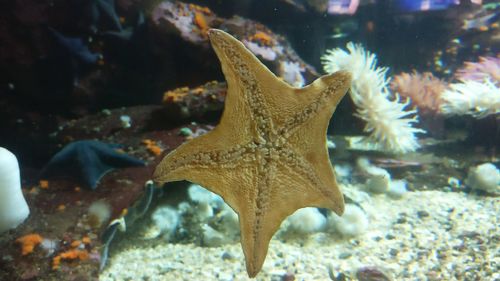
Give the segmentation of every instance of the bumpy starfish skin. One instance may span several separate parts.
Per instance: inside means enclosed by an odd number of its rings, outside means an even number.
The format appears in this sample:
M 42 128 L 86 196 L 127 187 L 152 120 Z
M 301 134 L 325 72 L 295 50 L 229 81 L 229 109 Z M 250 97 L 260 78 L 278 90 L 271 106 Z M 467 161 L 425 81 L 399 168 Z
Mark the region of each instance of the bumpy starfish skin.
M 186 180 L 199 184 L 220 195 L 239 215 L 242 247 L 245 255 L 248 275 L 253 278 L 260 271 L 266 256 L 270 240 L 284 219 L 298 209 L 308 206 L 328 208 L 341 215 L 344 207 L 343 197 L 337 185 L 329 159 L 326 143 L 326 132 L 329 121 L 337 105 L 349 88 L 351 76 L 345 72 L 338 72 L 318 79 L 310 85 L 303 88 L 293 88 L 275 76 L 241 43 L 223 31 L 211 29 L 209 33 L 210 40 L 219 58 L 228 86 L 224 112 L 219 125 L 210 132 L 182 145 L 167 155 L 157 167 L 153 179 L 160 184 L 173 181 Z

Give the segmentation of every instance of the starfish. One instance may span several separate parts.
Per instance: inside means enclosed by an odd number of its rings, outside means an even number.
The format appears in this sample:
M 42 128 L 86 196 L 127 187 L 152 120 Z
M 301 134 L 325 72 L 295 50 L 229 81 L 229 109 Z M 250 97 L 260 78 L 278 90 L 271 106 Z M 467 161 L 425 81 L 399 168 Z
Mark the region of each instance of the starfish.
M 343 197 L 337 184 L 328 156 L 326 132 L 329 121 L 336 107 L 349 88 L 351 75 L 344 71 L 321 77 L 305 88 L 294 88 L 279 79 L 260 62 L 242 43 L 223 31 L 212 29 L 207 33 L 221 63 L 228 87 L 223 114 L 219 124 L 211 131 L 183 144 L 168 154 L 156 168 L 152 179 L 160 186 L 167 182 L 186 180 L 196 183 L 219 195 L 238 213 L 241 232 L 241 242 L 246 261 L 247 274 L 254 278 L 263 266 L 270 240 L 284 219 L 300 208 L 309 206 L 328 208 L 341 216 L 344 208 Z
M 45 165 L 40 174 L 41 178 L 48 178 L 60 176 L 66 176 L 78 180 L 90 189 L 95 190 L 100 179 L 108 172 L 116 168 L 121 168 L 135 166 L 144 166 L 145 164 L 142 160 L 132 157 L 126 154 L 117 152 L 118 145 L 109 144 L 98 141 L 90 140 L 82 140 L 70 143 L 52 157 L 49 162 Z
M 59 45 L 63 47 L 63 48 L 70 57 L 75 58 L 78 62 L 86 64 L 95 64 L 103 56 L 98 53 L 92 53 L 88 47 L 82 39 L 78 38 L 67 37 L 63 35 L 54 29 L 49 26 L 49 31 L 54 37 Z
M 97 25 L 102 15 L 107 20 L 113 29 L 118 31 L 122 31 L 122 26 L 120 21 L 120 17 L 118 16 L 116 11 L 115 6 L 114 0 L 94 0 L 89 3 L 91 4 L 92 22 L 91 29 L 97 32 Z

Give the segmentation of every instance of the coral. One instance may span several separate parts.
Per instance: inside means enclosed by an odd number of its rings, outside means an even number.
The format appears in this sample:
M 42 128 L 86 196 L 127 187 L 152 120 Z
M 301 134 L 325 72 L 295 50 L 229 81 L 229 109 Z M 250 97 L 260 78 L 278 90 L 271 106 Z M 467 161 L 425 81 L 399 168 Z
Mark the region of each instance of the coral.
M 478 82 L 473 80 L 463 80 L 462 82 L 450 84 L 450 89 L 446 90 L 442 95 L 443 103 L 440 108 L 441 112 L 446 115 L 470 115 L 476 118 L 483 118 L 489 115 L 500 113 L 500 90 L 491 80 L 486 80 L 482 82 Z
M 464 67 L 458 70 L 454 75 L 460 80 L 472 80 L 478 82 L 483 82 L 486 78 L 493 82 L 496 86 L 500 86 L 500 58 L 494 57 L 480 57 L 478 62 L 465 62 Z
M 28 234 L 21 237 L 17 239 L 16 240 L 17 243 L 21 244 L 22 251 L 22 255 L 27 255 L 33 252 L 34 248 L 39 244 L 42 243 L 43 239 L 41 235 L 34 233 L 32 234 Z
M 404 73 L 394 76 L 391 82 L 391 90 L 404 98 L 410 98 L 412 105 L 418 107 L 418 115 L 435 114 L 439 112 L 439 107 L 441 103 L 441 95 L 447 87 L 447 83 L 439 78 L 434 77 L 432 73 L 429 72 L 419 73 L 415 71 L 412 73 Z
M 376 55 L 364 50 L 362 46 L 351 42 L 347 44 L 348 53 L 340 48 L 327 50 L 326 54 L 321 57 L 325 72 L 332 73 L 339 70 L 345 70 L 351 72 L 353 76 L 353 80 L 350 94 L 354 103 L 358 108 L 356 115 L 365 121 L 366 125 L 364 131 L 370 134 L 368 141 L 373 141 L 384 149 L 392 152 L 403 153 L 416 150 L 419 146 L 415 134 L 425 132 L 421 129 L 415 128 L 411 125 L 418 121 L 415 110 L 404 110 L 410 103 L 409 98 L 404 102 L 400 102 L 400 97 L 396 94 L 394 99 L 390 100 L 391 93 L 388 88 L 389 81 L 386 77 L 388 68 L 376 66 Z

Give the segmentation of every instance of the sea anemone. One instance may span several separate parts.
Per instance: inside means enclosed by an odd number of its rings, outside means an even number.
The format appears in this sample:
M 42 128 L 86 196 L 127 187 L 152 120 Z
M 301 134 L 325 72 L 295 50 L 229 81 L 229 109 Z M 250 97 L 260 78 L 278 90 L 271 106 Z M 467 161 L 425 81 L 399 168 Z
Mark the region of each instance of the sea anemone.
M 478 82 L 483 82 L 486 78 L 493 82 L 496 86 L 500 86 L 500 58 L 492 57 L 480 57 L 478 62 L 465 62 L 465 66 L 457 71 L 455 75 L 459 80 L 470 80 Z
M 446 115 L 470 115 L 476 118 L 483 118 L 489 115 L 500 113 L 500 89 L 491 80 L 487 79 L 481 82 L 470 80 L 462 80 L 462 82 L 450 84 L 450 89 L 446 90 L 442 95 L 443 103 L 440 108 L 441 112 Z
M 361 45 L 354 44 L 350 42 L 347 45 L 348 52 L 338 48 L 329 50 L 321 57 L 325 72 L 332 73 L 339 70 L 345 70 L 352 73 L 353 79 L 351 90 L 351 97 L 354 103 L 358 108 L 356 115 L 365 121 L 366 125 L 364 131 L 370 133 L 368 140 L 372 140 L 379 146 L 386 150 L 398 153 L 410 152 L 416 150 L 419 146 L 415 134 L 424 132 L 423 130 L 413 127 L 412 123 L 417 123 L 416 110 L 404 110 L 410 103 L 409 99 L 403 102 L 400 101 L 400 97 L 397 95 L 392 99 L 390 99 L 391 94 L 388 88 L 389 81 L 386 77 L 388 68 L 376 66 L 376 55 L 366 51 Z
M 439 78 L 434 77 L 432 73 L 429 72 L 419 73 L 415 71 L 412 73 L 402 73 L 393 77 L 391 84 L 391 91 L 398 93 L 401 97 L 410 98 L 411 100 L 411 105 L 418 107 L 418 113 L 420 116 L 428 114 L 433 114 L 438 113 L 441 102 L 441 95 L 447 87 L 447 83 Z

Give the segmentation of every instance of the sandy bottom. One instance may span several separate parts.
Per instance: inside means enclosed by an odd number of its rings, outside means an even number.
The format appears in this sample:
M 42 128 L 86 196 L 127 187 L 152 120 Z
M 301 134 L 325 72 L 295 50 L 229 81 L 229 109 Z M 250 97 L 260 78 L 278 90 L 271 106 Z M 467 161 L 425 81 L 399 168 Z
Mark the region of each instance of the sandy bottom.
M 360 236 L 348 239 L 339 237 L 336 233 L 317 233 L 304 238 L 291 239 L 284 241 L 275 237 L 271 242 L 266 261 L 256 280 L 293 280 L 282 278 L 287 274 L 298 280 L 335 280 L 334 276 L 342 272 L 349 280 L 355 276 L 357 270 L 363 267 L 377 267 L 395 280 L 500 280 L 500 198 L 453 192 L 426 191 L 408 192 L 401 200 L 394 200 L 382 195 L 374 196 L 360 204 L 371 219 L 368 230 Z M 251 280 L 246 273 L 243 254 L 239 244 L 231 244 L 216 248 L 210 248 L 193 245 L 170 244 L 158 239 L 136 242 L 130 237 L 122 249 L 111 257 L 109 265 L 101 274 L 100 281 L 117 280 Z

